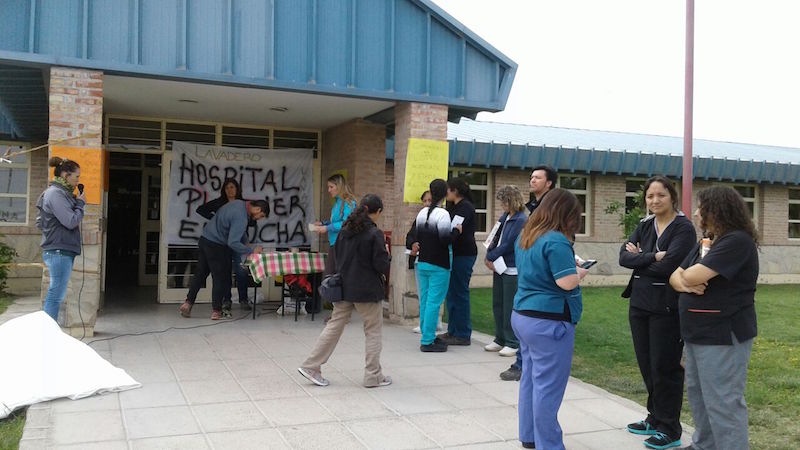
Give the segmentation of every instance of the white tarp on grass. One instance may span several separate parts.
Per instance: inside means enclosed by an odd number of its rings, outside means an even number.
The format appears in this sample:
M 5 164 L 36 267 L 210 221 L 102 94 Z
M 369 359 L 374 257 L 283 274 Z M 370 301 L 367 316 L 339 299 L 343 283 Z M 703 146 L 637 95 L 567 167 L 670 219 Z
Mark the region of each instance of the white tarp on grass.
M 75 400 L 98 393 L 124 391 L 142 386 L 123 370 L 115 367 L 105 360 L 86 344 L 62 332 L 57 323 L 41 310 L 11 320 L 0 326 L 0 420 L 18 408 L 44 401 L 65 397 Z

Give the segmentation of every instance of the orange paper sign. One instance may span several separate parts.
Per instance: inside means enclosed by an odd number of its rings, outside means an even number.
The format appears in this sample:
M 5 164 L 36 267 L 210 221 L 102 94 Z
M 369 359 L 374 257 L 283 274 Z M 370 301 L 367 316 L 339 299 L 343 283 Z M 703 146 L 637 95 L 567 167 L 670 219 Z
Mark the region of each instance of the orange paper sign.
M 77 162 L 80 167 L 80 183 L 84 185 L 84 191 L 87 203 L 92 204 L 100 204 L 103 192 L 104 169 L 103 164 L 103 150 L 94 148 L 66 147 L 62 146 L 50 146 L 50 157 L 56 156 Z M 53 178 L 52 168 L 49 171 L 49 179 Z

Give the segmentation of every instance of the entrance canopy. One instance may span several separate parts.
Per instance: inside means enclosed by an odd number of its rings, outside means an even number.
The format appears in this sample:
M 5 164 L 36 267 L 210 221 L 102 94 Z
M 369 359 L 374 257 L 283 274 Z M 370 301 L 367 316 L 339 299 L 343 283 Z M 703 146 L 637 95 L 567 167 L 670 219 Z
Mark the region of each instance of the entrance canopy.
M 0 24 L 0 66 L 42 68 L 56 65 L 101 70 L 107 75 L 123 76 L 342 97 L 386 102 L 407 101 L 448 105 L 451 120 L 474 116 L 480 111 L 498 111 L 504 109 L 517 65 L 428 0 L 273 0 L 248 0 L 203 2 L 110 0 L 102 2 L 71 0 L 44 3 L 16 0 L 4 3 Z M 0 94 L 0 110 L 13 129 L 11 134 L 21 138 L 43 138 L 29 134 L 43 131 L 29 124 L 39 118 L 28 109 L 24 115 L 9 107 L 10 98 L 4 89 Z M 262 108 L 291 108 L 289 94 L 271 93 Z M 336 101 L 336 107 L 352 108 L 352 113 L 378 112 L 364 104 Z M 133 87 L 143 88 L 128 95 L 147 93 L 148 79 Z M 303 111 L 303 95 L 296 98 L 295 111 Z M 124 103 L 109 96 L 110 107 Z M 107 86 L 113 95 L 114 79 Z M 193 92 L 177 93 L 192 98 Z M 47 79 L 40 84 L 45 93 Z M 25 77 L 42 76 L 32 72 Z

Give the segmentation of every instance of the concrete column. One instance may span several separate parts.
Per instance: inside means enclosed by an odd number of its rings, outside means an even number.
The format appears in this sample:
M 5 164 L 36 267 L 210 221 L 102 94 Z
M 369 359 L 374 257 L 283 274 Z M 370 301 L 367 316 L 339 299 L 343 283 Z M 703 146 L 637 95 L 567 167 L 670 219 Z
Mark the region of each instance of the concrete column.
M 416 103 L 398 103 L 395 108 L 395 145 L 392 198 L 393 218 L 391 227 L 393 234 L 393 253 L 391 290 L 389 310 L 390 320 L 399 321 L 419 317 L 419 301 L 413 273 L 407 269 L 407 259 L 402 256 L 405 249 L 405 236 L 420 208 L 419 204 L 403 203 L 403 191 L 408 143 L 410 138 L 428 139 L 446 141 L 448 108 L 444 105 Z
M 79 148 L 102 152 L 103 72 L 97 71 L 57 67 L 52 67 L 50 73 L 49 98 L 49 144 L 54 145 Z M 67 293 L 59 315 L 59 324 L 69 333 L 74 336 L 92 336 L 100 300 L 102 248 L 102 233 L 100 226 L 102 215 L 102 204 L 86 204 L 84 220 L 81 225 L 83 247 L 81 255 L 75 259 Z M 42 279 L 42 299 L 46 293 L 49 282 L 49 275 L 45 269 Z M 102 164 L 97 170 L 104 171 Z

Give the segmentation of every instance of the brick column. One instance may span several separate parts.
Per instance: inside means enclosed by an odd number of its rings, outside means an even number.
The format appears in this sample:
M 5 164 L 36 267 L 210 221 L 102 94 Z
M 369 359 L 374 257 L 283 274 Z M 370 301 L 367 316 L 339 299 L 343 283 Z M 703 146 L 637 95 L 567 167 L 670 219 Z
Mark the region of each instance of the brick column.
M 395 108 L 395 136 L 394 177 L 391 207 L 393 211 L 392 225 L 393 239 L 393 254 L 391 287 L 389 311 L 391 320 L 399 321 L 419 317 L 419 302 L 413 273 L 407 269 L 407 259 L 403 256 L 405 248 L 405 236 L 420 208 L 420 204 L 408 204 L 403 202 L 403 190 L 405 175 L 406 158 L 409 138 L 415 138 L 447 141 L 447 122 L 448 108 L 444 105 L 413 103 L 398 103 Z
M 54 67 L 50 71 L 49 112 L 49 144 L 54 145 L 93 149 L 102 153 L 103 75 L 101 71 Z M 86 336 L 92 336 L 100 299 L 102 248 L 102 233 L 100 229 L 100 220 L 102 216 L 102 204 L 86 204 L 84 220 L 81 225 L 83 247 L 81 255 L 75 259 L 68 290 L 59 315 L 59 324 L 69 333 L 74 336 L 80 336 L 85 332 Z M 46 269 L 42 283 L 42 298 L 45 294 L 50 281 Z

